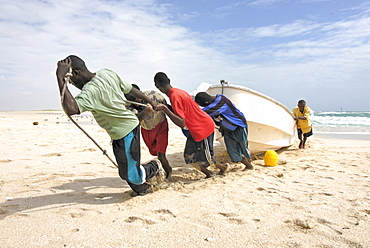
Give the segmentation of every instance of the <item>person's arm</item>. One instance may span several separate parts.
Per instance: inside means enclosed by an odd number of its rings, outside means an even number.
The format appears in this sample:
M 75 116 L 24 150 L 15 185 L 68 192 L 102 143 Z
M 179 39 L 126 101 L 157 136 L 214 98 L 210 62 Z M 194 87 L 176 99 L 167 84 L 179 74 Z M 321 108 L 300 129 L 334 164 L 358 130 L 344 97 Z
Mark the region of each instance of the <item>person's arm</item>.
M 305 108 L 303 112 L 303 115 L 305 115 L 301 117 L 297 116 L 296 115 L 296 120 L 308 120 L 310 113 L 310 111 Z
M 296 117 L 293 119 L 298 120 L 307 120 L 307 118 L 305 117 L 294 116 Z
M 59 61 L 57 64 L 56 76 L 60 92 L 61 97 L 62 96 L 63 88 L 65 84 L 68 84 L 65 80 L 65 76 L 69 70 L 71 66 L 71 62 L 70 58 L 67 58 L 67 59 Z M 80 113 L 78 107 L 78 106 L 74 98 L 70 92 L 67 86 L 66 87 L 64 94 L 64 98 L 62 102 L 62 106 L 68 116 L 72 115 Z
M 299 117 L 298 114 L 300 111 L 300 110 L 296 108 L 294 109 L 293 110 L 294 120 L 306 120 L 306 117 Z
M 157 103 L 153 101 L 142 92 L 139 90 L 133 87 L 132 87 L 131 91 L 127 94 L 131 94 L 130 95 L 145 101 L 146 102 L 150 104 L 153 108 L 154 109 L 156 108 L 157 104 Z
M 162 104 L 158 104 L 156 108 L 157 111 L 162 111 L 170 118 L 172 122 L 181 128 L 184 128 L 185 126 L 185 120 L 177 115 L 169 109 L 166 105 Z

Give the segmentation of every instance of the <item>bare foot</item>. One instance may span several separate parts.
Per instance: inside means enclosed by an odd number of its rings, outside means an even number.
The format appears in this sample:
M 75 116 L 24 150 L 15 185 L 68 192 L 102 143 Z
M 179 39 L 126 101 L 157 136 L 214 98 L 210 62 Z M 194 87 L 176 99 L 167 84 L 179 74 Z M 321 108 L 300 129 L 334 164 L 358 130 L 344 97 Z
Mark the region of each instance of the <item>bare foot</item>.
M 174 180 L 171 175 L 172 174 L 167 174 L 166 178 L 168 181 L 169 182 L 174 182 Z
M 302 147 L 302 141 L 300 141 L 299 145 L 299 149 L 302 149 L 303 145 Z
M 241 161 L 245 166 L 244 170 L 243 171 L 249 170 L 253 170 L 254 168 L 254 167 L 244 156 Z
M 202 166 L 200 166 L 201 173 L 202 171 L 206 176 L 206 178 L 210 178 L 213 177 L 213 173 L 209 170 L 206 168 Z
M 216 167 L 221 170 L 219 172 L 218 175 L 223 175 L 226 171 L 228 168 L 229 164 L 227 163 L 225 164 L 219 164 L 217 165 L 216 163 Z
M 253 170 L 254 168 L 254 166 L 250 163 L 249 162 L 245 164 L 245 167 L 243 171 L 249 170 Z

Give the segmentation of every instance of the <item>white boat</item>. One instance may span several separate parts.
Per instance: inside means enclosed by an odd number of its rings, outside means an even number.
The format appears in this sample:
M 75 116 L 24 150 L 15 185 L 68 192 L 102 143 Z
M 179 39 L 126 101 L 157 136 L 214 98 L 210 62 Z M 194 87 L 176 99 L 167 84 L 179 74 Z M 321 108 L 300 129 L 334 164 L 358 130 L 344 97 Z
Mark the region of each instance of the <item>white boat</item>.
M 263 94 L 248 88 L 236 85 L 231 85 L 221 79 L 221 84 L 217 85 L 206 86 L 203 84 L 200 90 L 198 86 L 197 92 L 204 91 L 211 95 L 223 94 L 228 97 L 245 116 L 248 124 L 248 146 L 251 154 L 256 154 L 264 152 L 268 150 L 276 150 L 293 145 L 297 138 L 297 132 L 294 117 L 289 109 L 277 101 Z M 224 145 L 220 132 L 217 130 L 215 133 L 215 139 Z

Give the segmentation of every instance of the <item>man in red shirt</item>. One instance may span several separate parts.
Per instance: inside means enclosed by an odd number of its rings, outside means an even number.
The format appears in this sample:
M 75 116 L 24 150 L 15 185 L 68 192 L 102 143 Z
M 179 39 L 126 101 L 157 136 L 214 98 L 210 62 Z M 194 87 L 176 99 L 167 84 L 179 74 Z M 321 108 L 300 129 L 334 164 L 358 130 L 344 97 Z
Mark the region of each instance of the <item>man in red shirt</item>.
M 189 133 L 187 137 L 184 153 L 185 163 L 191 164 L 205 174 L 207 179 L 214 174 L 206 168 L 213 162 L 217 168 L 220 169 L 220 174 L 223 174 L 227 168 L 227 164 L 221 164 L 215 161 L 213 157 L 214 153 L 213 148 L 213 142 L 215 125 L 211 117 L 201 109 L 198 105 L 186 91 L 172 87 L 169 79 L 166 74 L 162 72 L 158 72 L 154 78 L 155 85 L 160 91 L 168 96 L 170 100 L 173 112 L 165 105 L 161 104 L 158 104 L 156 110 L 163 110 L 169 118 L 178 126 L 184 129 L 188 129 Z

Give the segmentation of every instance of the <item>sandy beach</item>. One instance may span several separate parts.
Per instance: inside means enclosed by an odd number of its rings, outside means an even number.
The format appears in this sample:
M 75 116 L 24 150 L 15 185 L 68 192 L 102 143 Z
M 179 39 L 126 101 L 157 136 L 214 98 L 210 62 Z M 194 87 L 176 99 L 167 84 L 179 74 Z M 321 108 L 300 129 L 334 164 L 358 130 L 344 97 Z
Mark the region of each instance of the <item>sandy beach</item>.
M 143 196 L 132 197 L 130 187 L 118 176 L 117 169 L 92 141 L 67 119 L 62 111 L 43 111 L 9 112 L 1 111 L 0 116 L 1 137 L 0 152 L 0 248 L 17 247 L 182 247 L 331 247 L 370 247 L 370 140 L 325 139 L 314 136 L 309 138 L 306 150 L 298 149 L 297 144 L 279 153 L 279 164 L 275 167 L 264 166 L 263 158 L 257 155 L 252 163 L 256 166 L 254 171 L 242 171 L 242 164 L 231 164 L 225 175 L 205 180 L 202 173 L 184 163 L 182 154 L 185 141 L 180 129 L 171 124 L 168 158 L 173 169 L 175 182 L 161 185 L 154 193 Z M 82 126 L 108 153 L 113 158 L 109 136 L 90 117 L 86 116 L 77 120 Z M 142 162 L 153 159 L 142 141 Z M 216 146 L 217 160 L 228 161 L 227 157 L 220 156 L 221 147 Z

